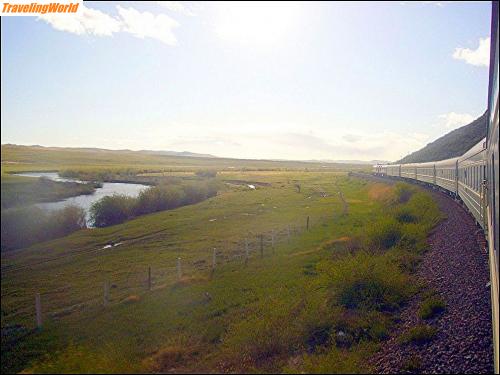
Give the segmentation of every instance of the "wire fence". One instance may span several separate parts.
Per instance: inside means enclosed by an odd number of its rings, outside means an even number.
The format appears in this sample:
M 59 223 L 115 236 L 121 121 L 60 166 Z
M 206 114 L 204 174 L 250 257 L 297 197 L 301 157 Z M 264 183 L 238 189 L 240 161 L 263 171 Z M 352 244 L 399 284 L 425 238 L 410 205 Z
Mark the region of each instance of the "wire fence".
M 15 312 L 15 316 L 34 317 L 30 319 L 34 327 L 40 328 L 49 320 L 54 321 L 76 312 L 98 307 L 103 308 L 140 299 L 146 293 L 159 289 L 189 282 L 198 278 L 207 280 L 217 277 L 216 269 L 229 265 L 245 267 L 250 263 L 275 255 L 287 248 L 284 244 L 291 244 L 296 237 L 319 225 L 324 225 L 331 222 L 337 218 L 348 214 L 348 204 L 339 190 L 338 194 L 343 207 L 336 214 L 319 216 L 313 219 L 309 215 L 299 222 L 295 222 L 261 233 L 248 234 L 236 241 L 226 241 L 223 246 L 207 248 L 204 256 L 196 258 L 179 257 L 166 263 L 161 259 L 154 265 L 145 266 L 143 270 L 124 270 L 117 272 L 111 265 L 96 267 L 95 275 L 81 275 L 75 274 L 72 282 L 52 290 L 42 290 L 34 295 L 34 306 L 20 306 Z M 88 282 L 91 277 L 93 282 Z

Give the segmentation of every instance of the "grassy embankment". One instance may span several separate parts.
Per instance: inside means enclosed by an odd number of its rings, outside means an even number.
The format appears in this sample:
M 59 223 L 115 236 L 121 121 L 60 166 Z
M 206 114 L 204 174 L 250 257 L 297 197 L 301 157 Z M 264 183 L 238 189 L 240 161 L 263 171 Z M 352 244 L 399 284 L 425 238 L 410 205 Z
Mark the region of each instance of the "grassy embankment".
M 80 231 L 65 238 L 2 255 L 2 328 L 9 327 L 11 333 L 2 343 L 2 370 L 28 369 L 39 372 L 90 371 L 112 372 L 127 371 L 211 371 L 364 372 L 364 359 L 376 349 L 378 342 L 388 335 L 399 308 L 418 287 L 411 275 L 425 247 L 425 235 L 440 217 L 437 207 L 427 194 L 348 178 L 337 173 L 273 172 L 225 172 L 219 178 L 267 182 L 272 185 L 252 191 L 236 186 L 202 203 L 141 217 L 123 224 L 101 229 Z M 272 253 L 267 243 L 264 258 L 258 257 L 255 235 L 285 228 L 290 224 L 304 224 L 308 214 L 311 218 L 311 231 L 293 235 L 290 243 L 281 240 Z M 42 293 L 46 323 L 41 333 L 11 326 L 16 323 L 32 327 L 34 292 Z M 252 257 L 247 265 L 233 255 L 242 254 L 241 241 L 247 236 L 252 239 Z M 112 282 L 110 306 L 101 307 L 102 285 L 105 280 Z M 175 262 L 178 255 L 183 258 L 184 277 L 176 281 Z M 145 292 L 147 266 L 153 269 L 153 291 Z M 213 276 L 210 267 L 213 247 L 217 247 L 219 265 Z M 339 188 L 348 202 L 348 213 L 343 216 Z M 105 244 L 123 242 L 120 246 L 101 250 Z M 301 184 L 300 194 L 295 186 Z

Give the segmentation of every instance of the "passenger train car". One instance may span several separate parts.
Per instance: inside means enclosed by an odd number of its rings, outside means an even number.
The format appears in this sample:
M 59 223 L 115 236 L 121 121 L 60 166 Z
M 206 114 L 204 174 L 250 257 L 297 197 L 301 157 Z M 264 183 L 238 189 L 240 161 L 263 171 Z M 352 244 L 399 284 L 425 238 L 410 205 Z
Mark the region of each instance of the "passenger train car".
M 487 137 L 478 143 L 460 157 L 445 160 L 423 163 L 378 165 L 374 166 L 374 174 L 417 181 L 439 189 L 462 201 L 476 221 L 484 229 L 488 240 L 492 306 L 493 333 L 495 357 L 495 373 L 499 373 L 499 235 L 499 156 L 499 101 L 498 97 L 499 79 L 498 1 L 492 1 L 490 64 L 488 103 L 488 122 Z

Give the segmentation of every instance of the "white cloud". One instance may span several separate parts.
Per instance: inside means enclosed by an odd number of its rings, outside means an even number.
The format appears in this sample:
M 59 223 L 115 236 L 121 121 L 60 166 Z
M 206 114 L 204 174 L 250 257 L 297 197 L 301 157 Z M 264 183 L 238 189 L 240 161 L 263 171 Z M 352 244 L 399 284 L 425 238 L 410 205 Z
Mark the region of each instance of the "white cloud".
M 450 130 L 458 128 L 471 122 L 476 118 L 468 113 L 463 114 L 454 112 L 450 112 L 445 114 L 439 115 L 440 125 L 444 126 Z
M 39 17 L 57 30 L 64 31 L 80 35 L 110 36 L 115 33 L 122 32 L 129 33 L 136 37 L 141 38 L 149 37 L 160 41 L 168 45 L 173 46 L 177 44 L 177 40 L 172 30 L 180 25 L 178 22 L 165 14 L 153 14 L 149 12 L 141 12 L 133 8 L 125 8 L 117 6 L 119 18 L 115 18 L 105 13 L 95 9 L 89 8 L 82 4 L 77 14 L 46 14 Z
M 476 66 L 482 66 L 489 67 L 490 51 L 490 38 L 488 37 L 486 38 L 480 38 L 478 48 L 474 50 L 466 48 L 457 47 L 452 55 L 454 59 L 463 60 L 467 63 Z
M 120 31 L 120 21 L 98 10 L 86 7 L 84 4 L 80 4 L 79 12 L 74 14 L 60 14 L 48 13 L 37 17 L 48 23 L 57 30 L 78 34 L 78 35 L 89 34 L 99 36 L 110 36 L 114 33 Z
M 139 38 L 143 38 L 148 37 L 159 40 L 164 43 L 172 46 L 177 44 L 177 40 L 172 31 L 175 28 L 179 26 L 179 23 L 170 17 L 164 14 L 159 14 L 155 15 L 149 12 L 140 12 L 133 8 L 129 8 L 127 9 L 117 5 L 118 12 L 122 20 L 123 31 L 130 33 Z
M 194 12 L 179 1 L 157 1 L 157 4 L 171 11 L 179 13 L 184 15 L 191 16 L 195 16 Z

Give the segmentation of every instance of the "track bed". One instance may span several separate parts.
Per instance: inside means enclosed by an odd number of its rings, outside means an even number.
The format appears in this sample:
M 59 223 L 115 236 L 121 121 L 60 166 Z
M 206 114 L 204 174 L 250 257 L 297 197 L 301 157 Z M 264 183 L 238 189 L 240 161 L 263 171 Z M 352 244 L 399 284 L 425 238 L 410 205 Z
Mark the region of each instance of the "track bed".
M 401 313 L 399 325 L 389 340 L 383 343 L 381 349 L 371 361 L 376 372 L 383 373 L 415 372 L 420 373 L 493 373 L 493 352 L 488 257 L 483 247 L 484 237 L 471 216 L 462 206 L 444 193 L 432 191 L 433 196 L 447 218 L 441 221 L 429 237 L 430 247 L 417 271 L 417 277 L 437 292 L 446 303 L 446 312 L 426 321 L 419 318 L 418 311 L 421 301 L 421 295 L 415 296 Z M 398 337 L 412 327 L 425 323 L 437 328 L 437 333 L 430 342 L 421 345 L 400 343 Z

